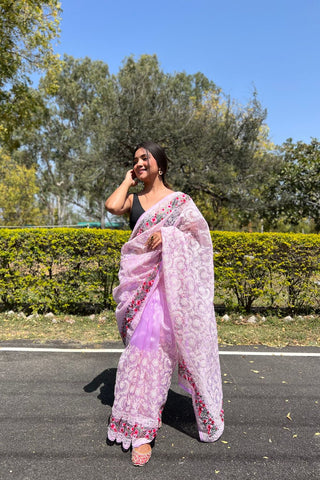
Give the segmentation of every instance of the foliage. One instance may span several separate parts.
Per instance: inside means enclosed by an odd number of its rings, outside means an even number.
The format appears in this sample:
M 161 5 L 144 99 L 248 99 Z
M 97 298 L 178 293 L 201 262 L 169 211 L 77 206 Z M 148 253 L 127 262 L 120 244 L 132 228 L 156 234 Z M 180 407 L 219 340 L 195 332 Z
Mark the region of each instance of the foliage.
M 11 157 L 7 155 L 0 149 L 0 225 L 8 225 L 22 226 L 40 220 L 40 212 L 36 200 L 36 195 L 38 191 L 36 184 L 36 173 L 34 167 L 28 168 L 15 162 Z
M 47 77 L 41 82 L 42 98 L 47 107 L 47 112 L 39 121 L 41 128 L 32 138 L 26 138 L 29 156 L 38 164 L 42 200 L 48 212 L 53 201 L 57 205 L 59 221 L 63 222 L 64 212 L 68 204 L 82 208 L 87 217 L 99 220 L 103 226 L 105 214 L 104 203 L 106 198 L 123 179 L 125 171 L 130 168 L 133 148 L 144 139 L 152 139 L 165 146 L 171 159 L 169 167 L 169 179 L 175 189 L 191 194 L 199 204 L 204 203 L 208 206 L 204 212 L 212 228 L 222 224 L 226 217 L 233 219 L 232 224 L 244 225 L 258 215 L 261 201 L 261 186 L 271 175 L 273 166 L 272 145 L 268 139 L 268 133 L 264 124 L 265 112 L 260 106 L 255 93 L 247 106 L 239 106 L 224 96 L 220 89 L 200 72 L 190 76 L 183 72 L 168 75 L 162 71 L 156 56 L 143 55 L 136 61 L 132 56 L 125 60 L 117 75 L 110 75 L 106 63 L 87 58 L 81 59 L 65 56 L 61 73 L 57 78 L 59 89 L 50 95 L 46 93 Z
M 122 231 L 87 229 L 24 229 L 16 230 L 0 229 L 0 299 L 6 308 L 40 311 L 68 312 L 99 311 L 106 308 L 113 309 L 112 291 L 117 282 L 121 246 L 128 240 L 130 232 Z M 238 308 L 250 311 L 254 304 L 269 308 L 281 308 L 296 312 L 316 310 L 320 310 L 320 241 L 318 235 L 284 234 L 257 234 L 226 232 L 212 232 L 216 281 L 216 302 L 223 303 L 226 308 Z
M 0 231 L 1 236 L 0 259 L 0 295 L 2 302 L 9 308 L 28 308 L 32 310 L 47 311 L 75 311 L 88 308 L 110 308 L 112 304 L 112 291 L 117 275 L 119 265 L 120 247 L 128 237 L 127 233 L 111 231 L 70 229 L 42 229 L 8 230 L 4 229 Z
M 248 311 L 257 300 L 266 307 L 288 308 L 292 310 L 320 309 L 320 275 L 320 238 L 316 235 L 266 233 L 262 234 L 254 233 L 212 232 L 214 252 L 216 280 L 219 290 L 219 297 L 225 299 L 226 305 L 230 307 L 230 293 L 234 294 L 237 300 L 238 306 Z
M 270 206 L 266 216 L 272 224 L 280 218 L 284 218 L 289 223 L 296 225 L 304 218 L 309 219 L 314 222 L 316 232 L 320 232 L 320 142 L 313 138 L 309 144 L 302 142 L 293 143 L 290 138 L 282 147 L 282 157 L 277 174 L 272 180 L 268 186 L 267 191 L 268 202 Z
M 35 120 L 37 110 L 41 104 L 37 92 L 30 88 L 30 76 L 33 72 L 46 71 L 50 79 L 50 89 L 55 87 L 54 79 L 59 67 L 59 61 L 58 56 L 54 54 L 52 41 L 59 35 L 60 5 L 59 0 L 2 0 L 0 6 L 0 119 L 0 142 L 6 144 L 11 150 L 17 147 L 14 137 L 15 128 L 23 126 L 27 129 Z

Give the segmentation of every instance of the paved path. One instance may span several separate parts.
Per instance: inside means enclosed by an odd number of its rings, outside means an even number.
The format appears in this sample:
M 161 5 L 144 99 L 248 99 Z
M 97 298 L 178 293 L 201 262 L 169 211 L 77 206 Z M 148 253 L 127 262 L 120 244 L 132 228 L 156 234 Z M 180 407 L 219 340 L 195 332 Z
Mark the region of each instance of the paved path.
M 239 348 L 221 349 L 221 362 L 224 386 L 226 428 L 223 437 L 214 444 L 198 443 L 191 401 L 177 385 L 178 378 L 174 377 L 163 418 L 164 424 L 159 433 L 150 463 L 141 469 L 133 467 L 130 462 L 130 453 L 124 453 L 119 446 L 108 447 L 105 443 L 106 421 L 111 409 L 115 376 L 119 353 L 98 352 L 88 353 L 1 351 L 1 347 L 12 346 L 0 343 L 0 390 L 1 394 L 0 413 L 0 480 L 66 480 L 181 479 L 210 479 L 307 480 L 320 479 L 320 349 L 284 349 L 283 353 L 315 353 L 319 356 L 270 356 L 270 348 L 245 348 L 248 354 L 236 352 Z

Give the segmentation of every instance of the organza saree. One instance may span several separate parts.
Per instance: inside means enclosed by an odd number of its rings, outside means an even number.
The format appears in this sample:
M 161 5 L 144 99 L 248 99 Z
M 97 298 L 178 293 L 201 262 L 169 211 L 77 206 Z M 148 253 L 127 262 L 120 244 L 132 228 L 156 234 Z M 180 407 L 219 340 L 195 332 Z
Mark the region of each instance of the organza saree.
M 212 242 L 207 224 L 191 198 L 180 192 L 174 192 L 163 199 L 140 217 L 129 240 L 122 248 L 119 276 L 120 284 L 113 292 L 117 305 L 116 314 L 119 330 L 126 348 L 120 358 L 117 373 L 114 402 L 108 428 L 108 439 L 123 444 L 123 448 L 137 447 L 154 439 L 161 424 L 161 414 L 166 401 L 173 371 L 178 362 L 179 384 L 191 395 L 201 441 L 212 442 L 218 439 L 223 431 L 222 389 L 216 326 L 213 303 L 214 286 Z M 160 230 L 163 244 L 153 251 L 144 246 L 151 234 Z

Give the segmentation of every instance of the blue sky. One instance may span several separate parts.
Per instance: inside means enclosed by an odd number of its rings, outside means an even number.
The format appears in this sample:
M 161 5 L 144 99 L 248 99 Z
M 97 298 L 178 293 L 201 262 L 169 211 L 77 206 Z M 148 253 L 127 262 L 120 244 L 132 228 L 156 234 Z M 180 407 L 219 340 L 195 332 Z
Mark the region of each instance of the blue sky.
M 247 103 L 255 87 L 262 106 L 268 110 L 267 123 L 270 129 L 270 139 L 278 145 L 290 137 L 295 141 L 301 140 L 307 142 L 313 137 L 320 139 L 320 0 L 189 0 L 100 0 L 62 0 L 61 40 L 55 50 L 80 58 L 87 56 L 95 60 L 102 60 L 108 64 L 111 73 L 117 73 L 124 59 L 132 54 L 137 58 L 142 54 L 156 54 L 162 69 L 168 73 L 184 71 L 190 74 L 200 71 L 234 99 L 243 104 Z

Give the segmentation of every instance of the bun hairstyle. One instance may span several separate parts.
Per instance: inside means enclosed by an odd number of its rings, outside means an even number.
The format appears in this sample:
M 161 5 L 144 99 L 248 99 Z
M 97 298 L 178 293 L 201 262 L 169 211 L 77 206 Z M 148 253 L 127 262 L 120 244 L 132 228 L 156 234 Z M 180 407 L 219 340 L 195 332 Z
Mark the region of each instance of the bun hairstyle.
M 168 168 L 168 162 L 169 160 L 164 150 L 161 146 L 154 142 L 150 141 L 145 141 L 138 144 L 134 150 L 134 155 L 139 148 L 143 148 L 153 155 L 156 161 L 159 169 L 162 173 L 161 178 L 164 184 L 168 188 L 170 188 L 166 181 L 165 176 L 167 172 Z

